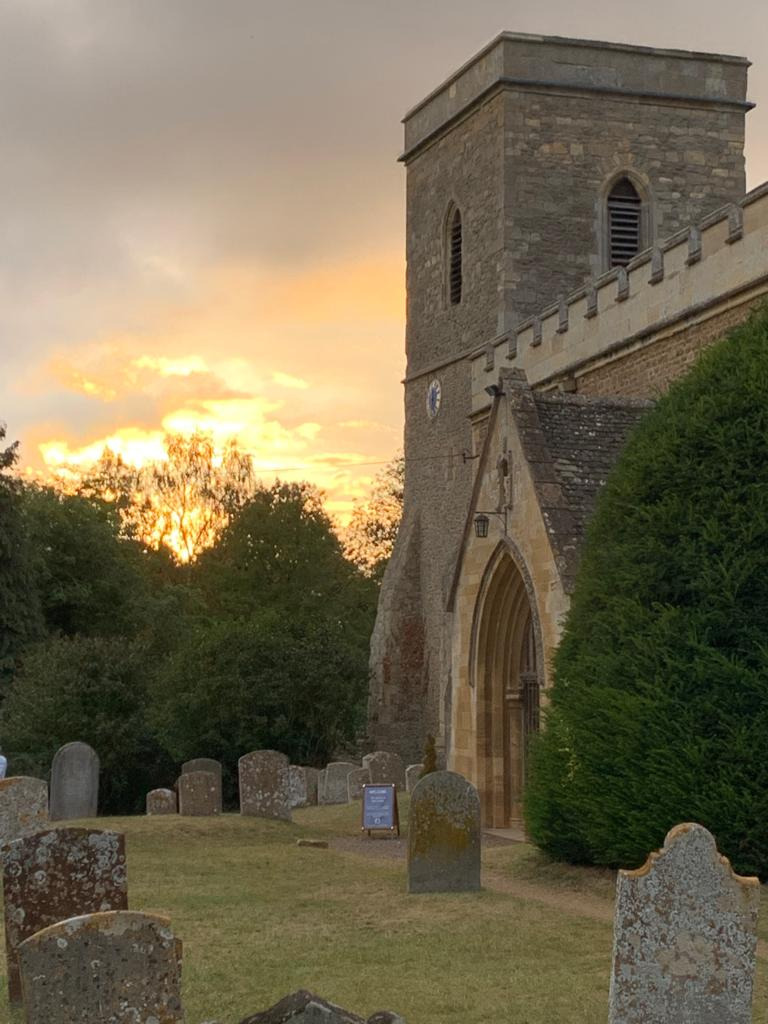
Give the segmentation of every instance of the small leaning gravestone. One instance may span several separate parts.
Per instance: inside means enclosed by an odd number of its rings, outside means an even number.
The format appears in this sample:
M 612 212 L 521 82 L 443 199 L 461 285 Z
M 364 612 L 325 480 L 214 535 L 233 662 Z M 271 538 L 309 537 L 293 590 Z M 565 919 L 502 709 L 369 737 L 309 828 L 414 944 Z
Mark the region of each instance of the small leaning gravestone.
M 98 810 L 99 772 L 99 758 L 95 751 L 87 744 L 78 741 L 64 744 L 56 753 L 52 762 L 50 797 L 50 820 L 54 821 L 96 817 Z
M 348 802 L 348 793 L 347 778 L 350 772 L 358 768 L 358 764 L 347 762 L 330 762 L 324 770 L 322 791 L 319 795 L 319 802 L 323 804 L 340 804 Z
M 438 771 L 425 776 L 416 786 L 411 796 L 408 842 L 408 892 L 415 893 L 459 891 L 475 891 L 480 889 L 480 804 L 476 788 L 462 776 L 451 771 Z
M 177 814 L 177 794 L 173 789 L 159 788 L 149 792 L 146 797 L 146 815 L 173 815 Z

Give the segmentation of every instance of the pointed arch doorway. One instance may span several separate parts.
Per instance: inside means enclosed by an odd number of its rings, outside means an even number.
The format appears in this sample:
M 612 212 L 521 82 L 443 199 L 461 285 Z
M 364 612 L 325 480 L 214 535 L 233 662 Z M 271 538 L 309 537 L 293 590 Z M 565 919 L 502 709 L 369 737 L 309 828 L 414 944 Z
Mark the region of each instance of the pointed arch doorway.
M 484 823 L 487 827 L 504 828 L 522 823 L 522 803 L 527 767 L 527 752 L 531 735 L 538 731 L 541 683 L 541 647 L 538 620 L 529 595 L 532 590 L 505 543 L 499 546 L 487 569 L 478 599 L 475 616 L 474 673 L 477 690 L 477 753 L 478 779 Z

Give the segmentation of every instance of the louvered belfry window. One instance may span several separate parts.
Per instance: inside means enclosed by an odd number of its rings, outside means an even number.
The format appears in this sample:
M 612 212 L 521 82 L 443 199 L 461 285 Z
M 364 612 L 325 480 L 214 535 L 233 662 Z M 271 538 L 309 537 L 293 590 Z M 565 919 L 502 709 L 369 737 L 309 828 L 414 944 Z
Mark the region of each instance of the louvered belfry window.
M 456 209 L 453 214 L 450 222 L 449 235 L 449 276 L 448 287 L 451 305 L 460 304 L 462 296 L 462 226 L 460 210 Z
M 621 178 L 611 190 L 607 199 L 610 263 L 610 267 L 625 266 L 641 251 L 641 199 L 631 182 L 626 178 Z

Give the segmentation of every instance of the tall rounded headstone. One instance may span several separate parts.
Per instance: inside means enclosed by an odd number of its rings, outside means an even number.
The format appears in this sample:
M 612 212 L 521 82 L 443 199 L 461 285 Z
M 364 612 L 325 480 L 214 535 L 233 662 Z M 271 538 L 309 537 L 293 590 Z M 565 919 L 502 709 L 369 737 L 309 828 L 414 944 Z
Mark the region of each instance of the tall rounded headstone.
M 50 820 L 55 821 L 97 817 L 98 808 L 99 772 L 99 759 L 97 753 L 87 744 L 77 741 L 63 745 L 56 753 L 53 760 L 51 775 L 50 802 Z
M 238 764 L 240 799 L 240 810 L 242 815 L 284 820 L 291 820 L 291 803 L 289 759 L 281 753 L 271 750 L 262 750 L 249 753 L 240 758 Z
M 459 891 L 475 891 L 480 889 L 480 801 L 475 787 L 462 776 L 450 771 L 433 772 L 419 781 L 412 793 L 409 818 L 408 853 L 408 891 L 413 893 Z

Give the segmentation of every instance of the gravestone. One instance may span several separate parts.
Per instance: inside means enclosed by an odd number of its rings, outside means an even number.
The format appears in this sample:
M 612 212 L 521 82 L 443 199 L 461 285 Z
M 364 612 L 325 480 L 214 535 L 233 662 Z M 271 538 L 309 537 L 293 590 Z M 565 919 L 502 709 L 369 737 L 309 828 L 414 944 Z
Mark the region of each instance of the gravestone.
M 291 821 L 289 760 L 281 753 L 271 750 L 261 750 L 249 753 L 240 758 L 238 763 L 240 796 L 240 812 L 244 815 Z
M 221 762 L 210 758 L 196 758 L 183 763 L 181 769 L 181 775 L 187 774 L 200 771 L 213 773 L 217 781 L 217 805 L 218 809 L 216 813 L 222 813 L 223 804 L 222 799 L 222 767 Z
M 405 773 L 406 781 L 406 792 L 411 793 L 420 779 L 424 767 L 422 763 L 409 765 L 407 768 Z
M 214 773 L 205 771 L 192 771 L 181 775 L 177 781 L 178 803 L 178 811 L 181 816 L 213 816 L 221 813 L 221 786 L 220 781 Z
M 50 820 L 54 821 L 96 817 L 98 806 L 99 772 L 99 759 L 95 751 L 88 745 L 79 741 L 66 744 L 59 749 L 54 756 L 51 773 Z
M 408 891 L 412 893 L 458 891 L 474 891 L 480 889 L 480 804 L 476 788 L 459 774 L 448 771 L 437 771 L 426 776 L 414 787 L 410 805 L 408 847 Z
M 370 769 L 366 768 L 356 768 L 350 771 L 347 777 L 348 797 L 349 802 L 361 799 L 363 791 L 363 785 L 371 783 Z
M 339 804 L 348 802 L 347 777 L 350 771 L 357 769 L 359 765 L 349 762 L 332 762 L 325 769 L 322 804 Z
M 405 1024 L 404 1019 L 395 1014 L 387 1011 L 379 1011 L 367 1020 L 321 998 L 307 990 L 300 990 L 285 997 L 269 1009 L 244 1018 L 239 1024 Z
M 727 859 L 718 853 L 714 838 L 702 825 L 687 823 L 676 826 L 667 835 L 662 849 L 652 854 L 639 870 L 618 872 L 615 914 L 613 961 L 609 1000 L 609 1024 L 653 1024 L 658 1021 L 673 1021 L 677 1024 L 746 1024 L 750 1023 L 757 939 L 756 930 L 760 894 L 759 879 L 735 875 Z
M 160 1024 L 183 1024 L 184 1017 L 180 999 L 181 945 L 173 936 L 168 918 L 128 911 L 113 911 L 79 916 L 58 922 L 34 934 L 18 947 L 27 1024 L 130 1024 L 156 1022 Z
M 0 849 L 7 843 L 47 825 L 49 820 L 48 795 L 48 786 L 43 780 L 22 776 L 11 776 L 0 781 Z
M 318 771 L 317 782 L 317 800 L 319 806 L 325 803 L 325 791 L 326 769 L 322 769 Z
M 59 828 L 45 830 L 11 842 L 2 855 L 6 950 L 10 1002 L 21 1002 L 21 985 L 17 955 L 19 944 L 36 932 L 63 919 L 99 911 L 128 909 L 124 835 L 112 831 L 78 828 Z
M 397 754 L 384 751 L 376 751 L 363 757 L 362 765 L 370 770 L 372 784 L 395 784 L 398 790 L 405 791 L 405 767 L 401 757 Z
M 150 791 L 147 795 L 146 800 L 146 811 L 147 815 L 173 815 L 177 814 L 177 794 L 174 790 L 161 788 Z
M 289 774 L 290 802 L 292 808 L 317 805 L 318 800 L 318 770 L 310 767 L 289 765 Z

